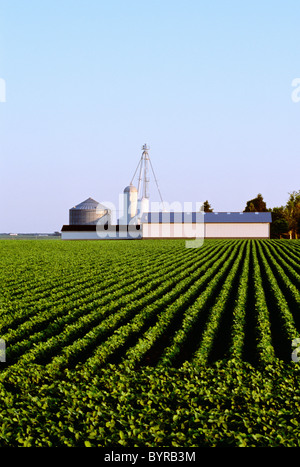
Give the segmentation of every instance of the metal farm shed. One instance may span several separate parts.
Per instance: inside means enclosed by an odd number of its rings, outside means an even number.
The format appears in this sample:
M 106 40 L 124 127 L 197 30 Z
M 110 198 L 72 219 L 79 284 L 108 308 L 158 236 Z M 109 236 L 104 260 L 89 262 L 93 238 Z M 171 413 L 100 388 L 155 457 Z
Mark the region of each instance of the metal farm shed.
M 143 238 L 198 238 L 204 236 L 204 238 L 270 238 L 270 224 L 272 220 L 270 212 L 222 212 L 208 213 L 194 212 L 190 213 L 182 212 L 158 212 L 144 214 L 142 219 L 143 231 Z

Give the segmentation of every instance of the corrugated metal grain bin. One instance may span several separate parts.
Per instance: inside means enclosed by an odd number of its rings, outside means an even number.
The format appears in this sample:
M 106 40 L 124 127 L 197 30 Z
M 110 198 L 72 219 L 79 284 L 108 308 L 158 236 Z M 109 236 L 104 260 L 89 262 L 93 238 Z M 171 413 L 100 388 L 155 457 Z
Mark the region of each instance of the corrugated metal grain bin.
M 111 216 L 111 211 L 104 206 L 93 199 L 88 197 L 88 199 L 70 209 L 69 212 L 69 225 L 95 225 L 99 223 L 104 224 L 110 224 Z

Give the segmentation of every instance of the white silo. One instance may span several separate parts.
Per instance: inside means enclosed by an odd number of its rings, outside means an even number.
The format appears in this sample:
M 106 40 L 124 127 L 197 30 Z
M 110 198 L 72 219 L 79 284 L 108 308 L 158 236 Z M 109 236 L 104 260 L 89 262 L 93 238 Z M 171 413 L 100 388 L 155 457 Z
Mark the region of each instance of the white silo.
M 138 191 L 136 187 L 131 184 L 125 188 L 123 193 L 124 199 L 124 214 L 123 218 L 124 222 L 125 225 L 129 225 L 133 220 L 133 218 L 137 215 L 138 207 Z
M 141 218 L 144 213 L 148 213 L 149 211 L 149 198 L 147 198 L 143 197 L 142 199 L 138 200 L 138 217 Z

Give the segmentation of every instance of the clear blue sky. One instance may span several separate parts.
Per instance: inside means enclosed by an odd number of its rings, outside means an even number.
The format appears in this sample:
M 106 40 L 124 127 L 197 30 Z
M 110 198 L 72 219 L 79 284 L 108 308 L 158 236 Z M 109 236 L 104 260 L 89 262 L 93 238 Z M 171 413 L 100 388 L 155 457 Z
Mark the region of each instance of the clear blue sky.
M 117 205 L 119 195 L 130 182 L 141 155 L 141 146 L 147 142 L 151 148 L 150 154 L 163 197 L 168 203 L 209 201 L 215 211 L 242 211 L 249 200 L 261 192 L 269 207 L 284 205 L 289 192 L 300 189 L 300 104 L 292 101 L 292 81 L 300 76 L 300 0 L 266 0 L 243 2 L 239 0 L 108 0 L 0 0 L 0 77 L 6 81 L 6 103 L 0 103 L 0 185 L 1 201 L 0 232 L 58 231 L 68 220 L 68 209 L 91 196 L 100 202 L 109 201 Z M 153 178 L 150 187 L 151 201 L 159 200 Z

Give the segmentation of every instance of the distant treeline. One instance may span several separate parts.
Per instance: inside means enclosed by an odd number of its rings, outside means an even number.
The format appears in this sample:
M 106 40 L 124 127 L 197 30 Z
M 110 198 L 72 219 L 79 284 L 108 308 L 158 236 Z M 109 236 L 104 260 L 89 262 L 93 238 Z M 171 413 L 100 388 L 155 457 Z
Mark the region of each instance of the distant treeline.
M 61 235 L 59 231 L 52 233 L 46 233 L 48 234 L 42 233 L 0 233 L 0 238 L 41 238 L 56 237 L 60 237 Z

